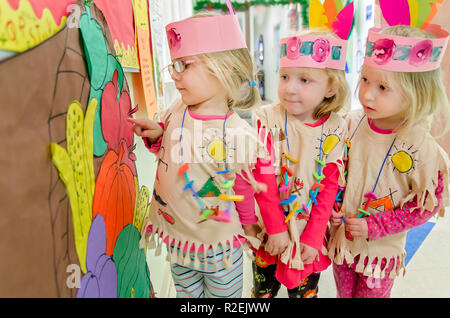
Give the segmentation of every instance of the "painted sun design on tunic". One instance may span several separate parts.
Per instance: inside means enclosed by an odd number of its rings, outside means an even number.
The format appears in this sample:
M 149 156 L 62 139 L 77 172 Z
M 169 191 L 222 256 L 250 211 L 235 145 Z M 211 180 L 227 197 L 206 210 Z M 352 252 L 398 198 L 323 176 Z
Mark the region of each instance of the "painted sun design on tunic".
M 393 171 L 396 170 L 401 173 L 405 173 L 409 172 L 414 169 L 416 164 L 419 160 L 414 159 L 414 155 L 418 150 L 413 149 L 413 145 L 408 145 L 405 141 L 400 144 L 393 146 L 393 150 L 389 156 L 392 164 L 393 164 Z

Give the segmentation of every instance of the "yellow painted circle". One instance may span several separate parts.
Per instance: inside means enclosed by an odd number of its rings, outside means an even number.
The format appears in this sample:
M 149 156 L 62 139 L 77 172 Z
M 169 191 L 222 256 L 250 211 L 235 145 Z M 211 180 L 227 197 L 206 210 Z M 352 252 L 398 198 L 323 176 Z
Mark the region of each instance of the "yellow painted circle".
M 323 143 L 322 149 L 324 154 L 329 154 L 334 148 L 337 145 L 340 140 L 337 135 L 330 135 L 326 137 Z
M 409 154 L 404 151 L 400 151 L 398 152 L 392 156 L 392 161 L 394 165 L 395 168 L 400 172 L 405 173 L 403 172 L 408 172 L 412 167 L 413 166 L 413 162 L 412 158 Z
M 225 160 L 226 150 L 225 152 L 225 147 L 222 140 L 213 140 L 208 146 L 208 150 L 207 148 L 208 153 L 214 160 L 219 161 L 223 161 Z

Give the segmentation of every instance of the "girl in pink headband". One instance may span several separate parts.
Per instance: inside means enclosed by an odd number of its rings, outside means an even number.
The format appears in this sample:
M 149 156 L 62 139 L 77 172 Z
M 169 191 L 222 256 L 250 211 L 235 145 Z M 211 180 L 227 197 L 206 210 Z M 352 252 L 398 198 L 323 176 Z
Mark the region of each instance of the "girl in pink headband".
M 265 204 L 260 204 L 261 210 L 272 208 L 266 202 L 275 201 L 274 206 L 282 214 L 277 200 L 270 197 L 269 192 L 264 192 L 267 188 L 276 190 L 276 181 L 273 172 L 258 178 L 252 174 L 259 159 L 267 157 L 255 131 L 233 111 L 233 107 L 248 108 L 259 102 L 258 88 L 254 85 L 255 70 L 235 14 L 224 16 L 200 13 L 191 18 L 169 24 L 166 28 L 172 62 L 167 68 L 182 98 L 160 114 L 158 122 L 147 120 L 132 120 L 136 134 L 142 136 L 147 146 L 156 156 L 159 161 L 149 216 L 145 221 L 142 245 L 157 249 L 158 256 L 163 242 L 167 245 L 171 271 L 178 297 L 214 297 L 231 298 L 242 297 L 244 247 L 246 239 L 257 248 L 261 242 L 255 237 L 259 230 L 255 214 L 254 193 L 261 191 L 261 198 L 266 198 Z M 268 248 L 271 253 L 280 253 L 287 245 L 287 232 L 284 237 L 277 237 Z
M 409 26 L 397 25 L 391 27 L 370 30 L 367 42 L 366 55 L 359 86 L 359 99 L 363 108 L 348 114 L 349 134 L 349 156 L 347 182 L 342 206 L 339 212 L 334 212 L 331 219 L 332 233 L 328 246 L 330 258 L 334 261 L 333 270 L 339 297 L 386 298 L 390 296 L 394 280 L 405 267 L 405 244 L 407 231 L 426 222 L 437 213 L 442 216 L 448 203 L 448 156 L 429 133 L 431 120 L 434 114 L 448 115 L 450 109 L 441 78 L 439 66 L 449 35 L 438 28 L 433 29 L 439 31 L 437 36 Z
M 289 297 L 294 298 L 317 297 L 320 272 L 326 269 L 332 263 L 327 256 L 325 239 L 328 221 L 338 190 L 338 183 L 344 169 L 344 146 L 347 135 L 346 122 L 337 112 L 348 106 L 349 92 L 344 70 L 345 62 L 346 40 L 342 40 L 330 31 L 306 31 L 299 35 L 282 39 L 280 45 L 280 65 L 278 91 L 279 103 L 260 107 L 254 114 L 254 123 L 272 155 L 271 162 L 275 168 L 282 207 L 285 215 L 261 212 L 265 232 L 271 236 L 289 229 L 289 246 L 281 255 L 272 256 L 263 248 L 257 249 L 254 265 L 254 281 L 253 296 L 259 298 L 276 296 L 281 284 L 287 287 Z

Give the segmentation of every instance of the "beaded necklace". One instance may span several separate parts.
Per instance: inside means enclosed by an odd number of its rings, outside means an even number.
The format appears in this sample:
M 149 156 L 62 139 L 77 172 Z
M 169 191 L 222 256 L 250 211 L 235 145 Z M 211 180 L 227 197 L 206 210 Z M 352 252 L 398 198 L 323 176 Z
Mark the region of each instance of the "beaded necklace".
M 232 195 L 232 188 L 234 185 L 234 181 L 227 178 L 228 174 L 232 172 L 228 168 L 225 137 L 226 135 L 226 122 L 229 116 L 228 115 L 228 111 L 223 122 L 222 134 L 223 150 L 225 154 L 224 158 L 225 170 L 222 170 L 215 173 L 218 175 L 223 175 L 227 179 L 218 186 L 227 192 L 225 193 L 221 193 L 218 197 L 220 200 L 227 201 L 227 206 L 225 210 L 215 210 L 207 209 L 200 198 L 197 191 L 194 188 L 194 180 L 190 180 L 188 175 L 189 163 L 185 163 L 178 171 L 178 175 L 184 176 L 186 184 L 182 191 L 189 189 L 200 207 L 202 220 L 197 223 L 200 223 L 210 219 L 221 222 L 225 222 L 227 223 L 231 222 L 231 216 L 230 212 L 232 201 L 242 201 L 245 197 L 241 195 Z M 182 146 L 183 129 L 185 120 L 185 116 L 188 109 L 188 105 L 184 111 L 182 120 L 181 129 L 179 140 L 180 148 L 180 162 L 183 162 L 183 144 Z
M 321 127 L 321 135 L 320 140 L 319 155 L 314 159 L 317 164 L 317 172 L 313 172 L 313 176 L 316 181 L 309 191 L 309 200 L 307 204 L 302 204 L 302 206 L 299 210 L 299 204 L 297 200 L 293 206 L 292 203 L 297 197 L 297 195 L 289 195 L 290 182 L 287 177 L 293 177 L 293 171 L 289 168 L 291 161 L 294 165 L 297 161 L 292 156 L 286 153 L 283 153 L 286 159 L 286 165 L 281 167 L 281 171 L 284 176 L 284 184 L 278 190 L 285 193 L 285 199 L 280 202 L 281 205 L 288 205 L 288 212 L 285 212 L 285 223 L 287 223 L 294 214 L 297 213 L 297 219 L 302 218 L 308 220 L 310 215 L 310 210 L 313 204 L 317 205 L 318 203 L 316 198 L 319 192 L 323 191 L 324 185 L 320 183 L 325 177 L 322 173 L 322 169 L 326 167 L 326 165 L 322 160 L 322 155 L 323 133 L 325 120 L 322 120 Z M 287 125 L 287 112 L 285 109 L 285 123 L 284 127 L 288 151 L 290 151 L 289 139 Z

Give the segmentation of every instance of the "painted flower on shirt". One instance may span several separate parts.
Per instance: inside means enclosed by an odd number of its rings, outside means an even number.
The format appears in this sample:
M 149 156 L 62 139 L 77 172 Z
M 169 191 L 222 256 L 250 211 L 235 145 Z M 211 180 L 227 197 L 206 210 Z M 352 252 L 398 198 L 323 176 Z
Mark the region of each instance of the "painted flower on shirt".
M 382 65 L 386 64 L 391 58 L 392 57 L 395 45 L 394 41 L 390 39 L 379 39 L 374 43 L 374 47 L 373 54 L 375 63 Z
M 424 64 L 430 57 L 432 53 L 433 49 L 433 45 L 431 40 L 426 39 L 426 40 L 421 41 L 419 42 L 411 49 L 409 57 L 409 62 L 411 65 L 418 66 Z
M 312 58 L 317 62 L 321 63 L 325 61 L 330 52 L 330 47 L 331 49 L 330 43 L 328 40 L 324 39 L 318 39 L 314 41 L 313 48 Z

